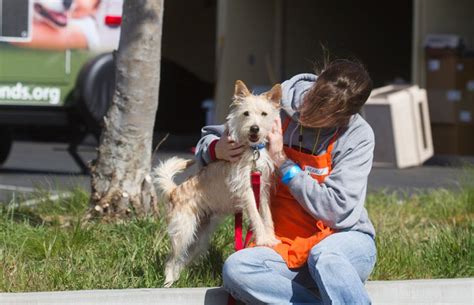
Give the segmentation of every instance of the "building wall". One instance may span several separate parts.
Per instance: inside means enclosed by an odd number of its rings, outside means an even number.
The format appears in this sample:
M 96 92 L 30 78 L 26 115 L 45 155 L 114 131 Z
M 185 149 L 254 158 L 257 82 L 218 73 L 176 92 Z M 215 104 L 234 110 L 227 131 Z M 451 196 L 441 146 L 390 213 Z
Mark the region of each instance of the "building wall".
M 396 80 L 411 82 L 412 38 L 412 0 L 402 0 L 385 4 L 381 7 L 380 2 L 375 0 L 366 0 L 359 2 L 341 0 L 325 1 L 303 0 L 261 0 L 257 1 L 245 0 L 236 1 L 228 0 L 218 0 L 218 73 L 217 90 L 216 95 L 218 120 L 222 122 L 227 112 L 235 80 L 240 78 L 253 86 L 264 85 L 269 86 L 274 83 L 283 81 L 298 73 L 313 72 L 316 66 L 322 67 L 324 63 L 324 56 L 321 45 L 327 47 L 333 59 L 339 57 L 361 60 L 367 67 L 377 87 Z
M 249 0 L 220 0 L 218 4 L 219 28 L 217 42 L 218 50 L 217 65 L 216 110 L 218 123 L 224 122 L 233 93 L 235 81 L 239 78 L 246 83 L 250 89 L 263 85 L 271 84 L 274 55 L 275 5 L 278 1 L 272 0 L 261 0 L 257 1 Z
M 315 65 L 320 68 L 324 63 L 324 56 L 321 45 L 328 49 L 328 53 L 333 57 L 351 58 L 361 61 L 368 69 L 377 87 L 398 79 L 409 82 L 411 77 L 411 39 L 412 7 L 411 0 L 403 0 L 381 4 L 376 0 L 353 1 L 335 0 L 329 1 L 297 0 L 295 1 L 286 1 L 285 12 L 285 44 L 284 57 L 285 75 L 288 77 L 297 73 L 312 71 Z
M 165 2 L 164 21 L 162 43 L 162 55 L 195 74 L 201 79 L 208 82 L 215 82 L 215 74 L 216 18 L 216 0 L 171 0 Z
M 464 39 L 468 48 L 474 49 L 474 1 L 470 0 L 415 0 L 414 4 L 415 10 L 415 33 L 413 53 L 413 59 L 414 63 L 412 75 L 413 74 L 414 81 L 424 87 L 426 82 L 425 77 L 425 60 L 423 48 L 423 44 L 426 34 L 434 33 L 445 34 L 456 34 L 461 35 Z

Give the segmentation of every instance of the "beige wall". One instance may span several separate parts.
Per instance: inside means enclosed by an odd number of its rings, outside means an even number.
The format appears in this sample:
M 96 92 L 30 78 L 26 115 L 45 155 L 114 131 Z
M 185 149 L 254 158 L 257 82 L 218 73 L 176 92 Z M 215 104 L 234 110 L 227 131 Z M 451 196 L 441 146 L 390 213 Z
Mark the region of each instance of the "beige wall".
M 425 71 L 423 45 L 425 35 L 430 33 L 451 34 L 456 34 L 460 35 L 464 38 L 466 43 L 469 48 L 474 48 L 474 0 L 414 0 L 415 12 L 415 20 L 414 27 L 415 29 L 413 53 L 413 58 L 414 64 L 412 73 L 415 81 L 424 87 L 425 83 Z
M 274 47 L 275 39 L 274 35 L 275 29 L 276 4 L 279 1 L 271 0 L 238 0 L 219 0 L 218 5 L 218 44 L 216 96 L 216 110 L 218 123 L 222 123 L 227 113 L 233 93 L 235 81 L 239 79 L 243 80 L 250 88 L 255 86 L 268 85 L 275 81 L 274 73 L 274 60 L 275 56 Z

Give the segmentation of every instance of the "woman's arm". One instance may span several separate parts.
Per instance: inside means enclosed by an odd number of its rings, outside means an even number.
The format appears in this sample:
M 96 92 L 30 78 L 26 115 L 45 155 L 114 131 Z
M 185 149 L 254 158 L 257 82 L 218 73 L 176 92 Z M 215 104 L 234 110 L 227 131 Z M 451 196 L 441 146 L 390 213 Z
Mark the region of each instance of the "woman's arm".
M 335 229 L 346 229 L 355 225 L 359 219 L 365 200 L 367 185 L 367 181 L 372 165 L 374 142 L 373 132 L 368 125 L 362 124 L 358 128 L 348 132 L 343 138 L 339 139 L 338 148 L 334 155 L 332 172 L 321 184 L 304 172 L 297 173 L 288 183 L 289 190 L 302 207 L 317 219 L 323 220 L 326 224 Z M 278 169 L 282 177 L 295 163 L 287 158 Z
M 204 166 L 208 164 L 216 159 L 215 154 L 215 147 L 216 141 L 218 141 L 223 133 L 225 129 L 224 125 L 213 125 L 211 126 L 206 126 L 202 128 L 201 133 L 201 138 L 197 144 L 195 154 L 197 160 L 200 166 Z

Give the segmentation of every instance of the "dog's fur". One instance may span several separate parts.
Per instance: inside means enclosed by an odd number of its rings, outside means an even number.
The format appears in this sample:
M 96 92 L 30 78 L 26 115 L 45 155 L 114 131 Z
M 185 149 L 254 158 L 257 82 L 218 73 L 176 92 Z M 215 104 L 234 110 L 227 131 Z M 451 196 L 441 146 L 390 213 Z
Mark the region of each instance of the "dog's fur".
M 154 183 L 157 189 L 167 203 L 168 233 L 170 237 L 172 250 L 165 267 L 166 287 L 171 286 L 173 282 L 177 280 L 182 269 L 191 261 L 194 256 L 206 248 L 215 227 L 223 216 L 243 211 L 248 215 L 252 229 L 255 233 L 255 244 L 263 246 L 273 246 L 279 243 L 275 236 L 269 204 L 269 196 L 274 166 L 266 148 L 260 149 L 260 157 L 257 161 L 257 167 L 262 172 L 261 181 L 261 193 L 260 212 L 257 208 L 250 181 L 250 175 L 252 167 L 253 151 L 250 145 L 258 143 L 265 143 L 275 120 L 279 115 L 281 92 L 281 85 L 276 85 L 269 91 L 260 95 L 254 95 L 250 93 L 243 82 L 237 80 L 231 111 L 227 118 L 226 128 L 233 140 L 248 147 L 237 162 L 219 161 L 211 162 L 196 175 L 191 177 L 178 186 L 173 182 L 173 177 L 187 167 L 190 161 L 174 157 L 160 164 L 154 171 Z

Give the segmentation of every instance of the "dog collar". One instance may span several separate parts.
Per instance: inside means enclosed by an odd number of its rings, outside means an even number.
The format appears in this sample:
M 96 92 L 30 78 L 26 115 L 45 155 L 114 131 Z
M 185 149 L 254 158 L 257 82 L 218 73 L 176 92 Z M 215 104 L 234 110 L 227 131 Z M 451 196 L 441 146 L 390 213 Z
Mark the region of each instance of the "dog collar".
M 260 150 L 264 148 L 265 148 L 266 144 L 264 143 L 257 143 L 259 144 L 251 145 L 249 146 L 254 150 Z

